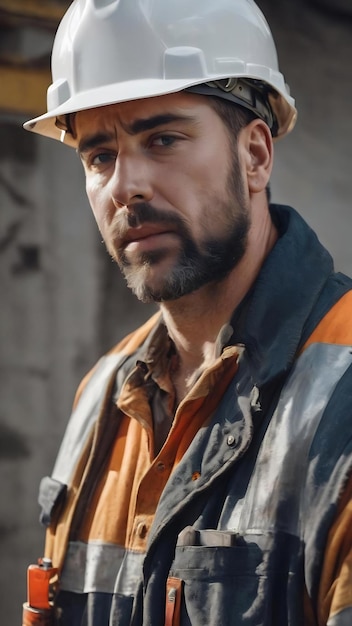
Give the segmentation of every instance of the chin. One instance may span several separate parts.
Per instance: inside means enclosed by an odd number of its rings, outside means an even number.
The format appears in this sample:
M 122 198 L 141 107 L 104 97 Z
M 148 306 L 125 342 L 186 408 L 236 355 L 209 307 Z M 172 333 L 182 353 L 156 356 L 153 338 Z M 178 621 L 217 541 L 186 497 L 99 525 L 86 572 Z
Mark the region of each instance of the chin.
M 165 286 L 165 275 L 163 272 L 163 279 L 154 276 L 150 276 L 151 272 L 150 267 L 144 266 L 138 270 L 124 267 L 123 272 L 128 286 L 137 298 L 141 301 L 145 303 L 160 302 L 159 294 L 162 294 Z

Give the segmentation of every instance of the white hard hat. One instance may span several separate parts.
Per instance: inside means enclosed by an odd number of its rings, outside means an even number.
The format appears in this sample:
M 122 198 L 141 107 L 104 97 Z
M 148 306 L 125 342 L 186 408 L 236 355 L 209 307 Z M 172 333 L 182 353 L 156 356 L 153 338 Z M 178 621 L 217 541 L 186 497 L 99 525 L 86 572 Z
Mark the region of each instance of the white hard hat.
M 47 99 L 48 112 L 25 123 L 25 129 L 72 144 L 74 139 L 63 129 L 70 113 L 116 103 L 163 95 L 198 86 L 217 87 L 217 93 L 234 94 L 235 100 L 254 111 L 261 117 L 260 110 L 268 101 L 276 123 L 274 135 L 283 136 L 293 128 L 296 117 L 294 102 L 278 66 L 276 50 L 270 30 L 262 13 L 253 0 L 74 0 L 60 23 L 55 39 L 52 56 L 53 84 L 48 88 Z M 242 92 L 245 96 L 241 102 Z

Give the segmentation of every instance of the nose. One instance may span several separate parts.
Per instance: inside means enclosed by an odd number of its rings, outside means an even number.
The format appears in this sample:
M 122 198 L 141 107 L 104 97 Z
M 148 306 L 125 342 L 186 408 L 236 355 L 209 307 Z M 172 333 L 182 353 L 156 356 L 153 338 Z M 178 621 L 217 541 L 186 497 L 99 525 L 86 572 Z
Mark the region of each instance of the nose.
M 153 189 L 151 181 L 151 173 L 150 168 L 141 155 L 129 154 L 119 154 L 116 159 L 114 172 L 111 181 L 111 197 L 114 205 L 118 208 L 131 206 L 138 202 L 151 202 L 153 195 Z

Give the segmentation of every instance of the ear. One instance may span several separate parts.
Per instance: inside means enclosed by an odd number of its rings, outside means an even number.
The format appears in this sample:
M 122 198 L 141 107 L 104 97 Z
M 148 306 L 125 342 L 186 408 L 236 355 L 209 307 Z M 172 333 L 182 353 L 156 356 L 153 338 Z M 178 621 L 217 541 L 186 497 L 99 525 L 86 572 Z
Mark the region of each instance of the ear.
M 273 164 L 273 142 L 270 130 L 266 123 L 259 119 L 255 119 L 241 131 L 240 141 L 244 150 L 246 173 L 249 193 L 258 193 L 264 190 L 269 182 Z

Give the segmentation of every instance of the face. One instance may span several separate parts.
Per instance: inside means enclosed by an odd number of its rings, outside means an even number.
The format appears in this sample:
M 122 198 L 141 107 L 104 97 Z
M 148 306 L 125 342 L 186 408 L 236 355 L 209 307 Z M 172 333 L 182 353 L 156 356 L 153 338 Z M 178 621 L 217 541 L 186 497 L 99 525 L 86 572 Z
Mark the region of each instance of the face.
M 227 129 L 205 97 L 191 94 L 180 93 L 83 111 L 76 114 L 75 125 L 79 152 L 85 169 L 87 194 L 99 228 L 109 252 L 119 265 L 130 287 L 140 300 L 147 302 L 160 302 L 176 299 L 195 291 L 208 283 L 220 281 L 235 267 L 244 254 L 250 222 L 237 151 L 230 142 Z

